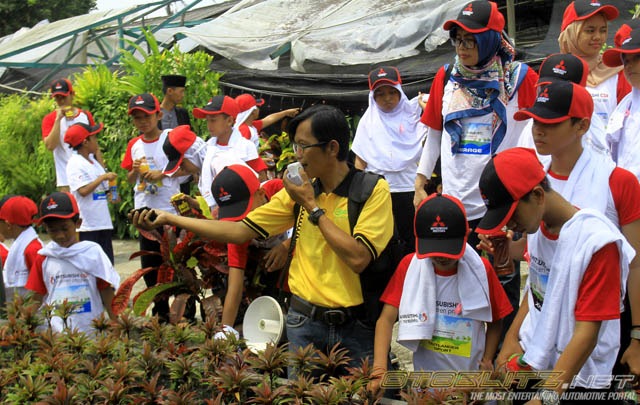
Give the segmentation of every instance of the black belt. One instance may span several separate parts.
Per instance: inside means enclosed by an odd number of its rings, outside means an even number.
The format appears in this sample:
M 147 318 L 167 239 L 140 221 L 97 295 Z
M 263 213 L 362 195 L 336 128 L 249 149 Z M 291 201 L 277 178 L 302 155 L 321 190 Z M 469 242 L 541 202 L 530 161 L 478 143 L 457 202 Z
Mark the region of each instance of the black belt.
M 364 312 L 364 306 L 361 305 L 343 308 L 331 308 L 314 305 L 303 299 L 292 294 L 290 301 L 290 308 L 314 320 L 320 320 L 329 325 L 339 325 L 343 324 L 349 320 L 358 318 L 363 316 Z

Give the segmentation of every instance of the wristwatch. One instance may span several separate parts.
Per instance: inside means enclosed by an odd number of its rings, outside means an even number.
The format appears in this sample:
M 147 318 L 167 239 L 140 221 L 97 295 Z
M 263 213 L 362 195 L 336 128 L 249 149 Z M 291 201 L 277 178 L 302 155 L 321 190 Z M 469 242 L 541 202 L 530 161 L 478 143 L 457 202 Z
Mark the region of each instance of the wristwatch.
M 635 339 L 640 340 L 640 329 L 634 328 L 636 329 L 632 329 L 630 333 L 630 337 L 631 339 Z
M 560 404 L 560 397 L 558 393 L 554 390 L 546 389 L 542 389 L 538 391 L 538 396 L 543 405 L 556 405 Z
M 312 224 L 317 226 L 319 222 L 320 217 L 325 214 L 325 210 L 320 208 L 316 206 L 314 209 L 309 212 L 308 217 L 309 220 Z

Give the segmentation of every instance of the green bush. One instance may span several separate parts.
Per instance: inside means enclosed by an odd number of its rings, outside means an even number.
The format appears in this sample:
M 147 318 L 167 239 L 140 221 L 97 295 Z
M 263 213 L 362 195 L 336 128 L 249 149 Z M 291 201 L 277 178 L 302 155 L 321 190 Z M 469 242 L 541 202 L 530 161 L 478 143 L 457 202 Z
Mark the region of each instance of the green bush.
M 52 153 L 45 148 L 41 135 L 41 122 L 43 117 L 53 109 L 53 103 L 50 98 L 42 97 L 31 100 L 27 96 L 15 95 L 0 97 L 0 163 L 0 195 L 11 193 L 25 195 L 37 202 L 45 195 L 55 189 L 55 171 Z

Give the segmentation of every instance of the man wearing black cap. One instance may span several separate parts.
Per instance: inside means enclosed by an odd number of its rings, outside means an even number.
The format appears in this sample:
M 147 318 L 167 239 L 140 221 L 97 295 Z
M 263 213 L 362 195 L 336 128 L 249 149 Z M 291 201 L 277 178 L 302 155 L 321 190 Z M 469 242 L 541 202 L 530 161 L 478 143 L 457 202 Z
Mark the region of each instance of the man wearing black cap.
M 163 91 L 164 97 L 161 103 L 162 118 L 159 124 L 160 129 L 169 129 L 174 128 L 180 125 L 191 125 L 189 115 L 187 110 L 178 106 L 184 100 L 186 81 L 186 77 L 181 75 L 165 75 L 161 77 L 163 84 Z

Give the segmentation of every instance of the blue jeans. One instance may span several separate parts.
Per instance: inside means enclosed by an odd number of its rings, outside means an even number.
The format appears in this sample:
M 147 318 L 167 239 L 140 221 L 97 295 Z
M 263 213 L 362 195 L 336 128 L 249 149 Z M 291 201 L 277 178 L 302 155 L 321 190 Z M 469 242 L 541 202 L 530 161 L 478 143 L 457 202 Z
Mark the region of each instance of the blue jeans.
M 373 354 L 375 326 L 366 324 L 360 319 L 350 319 L 340 325 L 330 325 L 321 320 L 315 320 L 301 313 L 289 308 L 286 318 L 286 331 L 289 344 L 289 351 L 294 352 L 310 343 L 326 354 L 337 343 L 348 350 L 348 355 L 351 359 L 349 367 L 361 367 L 362 360 L 368 357 L 370 366 L 373 361 Z M 296 371 L 289 367 L 289 379 L 295 378 Z M 347 375 L 347 370 L 343 368 L 338 371 L 338 375 Z

